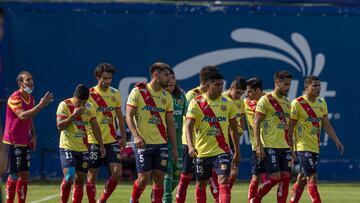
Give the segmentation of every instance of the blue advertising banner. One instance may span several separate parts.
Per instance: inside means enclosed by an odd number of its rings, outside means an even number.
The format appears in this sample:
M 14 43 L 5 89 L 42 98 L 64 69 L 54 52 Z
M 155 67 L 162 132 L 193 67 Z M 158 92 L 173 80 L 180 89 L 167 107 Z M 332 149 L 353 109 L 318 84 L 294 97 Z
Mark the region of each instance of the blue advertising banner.
M 360 111 L 357 107 L 360 99 L 360 86 L 356 83 L 360 72 L 357 68 L 360 42 L 360 17 L 357 9 L 341 13 L 334 11 L 341 8 L 329 7 L 306 8 L 306 11 L 294 7 L 281 8 L 264 6 L 255 10 L 251 7 L 233 6 L 215 6 L 217 7 L 161 4 L 3 4 L 7 8 L 6 19 L 6 35 L 3 47 L 3 66 L 1 82 L 1 90 L 4 96 L 9 96 L 17 87 L 15 80 L 17 74 L 22 70 L 28 70 L 33 74 L 35 82 L 35 96 L 38 101 L 46 91 L 53 91 L 56 100 L 40 113 L 35 119 L 39 139 L 32 166 L 33 174 L 41 176 L 40 171 L 46 170 L 49 176 L 61 176 L 60 166 L 57 154 L 59 136 L 55 122 L 55 112 L 59 102 L 72 96 L 75 87 L 79 82 L 91 86 L 97 84 L 92 72 L 99 62 L 109 62 L 117 68 L 112 85 L 121 91 L 123 112 L 127 97 L 134 83 L 149 80 L 148 66 L 157 61 L 164 61 L 173 67 L 179 84 L 186 91 L 198 85 L 198 74 L 202 66 L 209 64 L 218 66 L 227 81 L 226 89 L 235 75 L 241 75 L 247 78 L 258 77 L 263 80 L 265 88 L 269 90 L 273 88 L 273 72 L 282 69 L 291 71 L 293 78 L 289 98 L 293 99 L 303 93 L 303 77 L 309 75 L 315 75 L 321 78 L 321 96 L 326 99 L 329 111 L 329 117 L 346 149 L 344 156 L 340 156 L 334 144 L 326 133 L 322 132 L 319 171 L 321 180 L 360 180 L 360 154 L 357 148 L 360 141 L 357 129 Z M 250 144 L 247 132 L 241 139 L 242 160 L 240 178 L 248 178 L 250 174 L 249 166 Z M 55 164 L 41 168 L 41 152 L 45 153 L 43 149 L 50 151 L 55 150 L 55 154 L 45 158 Z

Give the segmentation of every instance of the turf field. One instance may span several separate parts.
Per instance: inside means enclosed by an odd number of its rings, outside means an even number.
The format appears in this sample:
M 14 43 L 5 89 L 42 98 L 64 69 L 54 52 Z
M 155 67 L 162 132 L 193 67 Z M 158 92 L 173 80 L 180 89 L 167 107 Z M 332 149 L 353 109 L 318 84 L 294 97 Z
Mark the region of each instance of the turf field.
M 319 183 L 319 189 L 323 202 L 328 203 L 360 202 L 360 183 L 356 184 L 342 183 Z M 49 182 L 47 183 L 30 183 L 28 193 L 28 202 L 36 203 L 39 202 L 50 202 L 59 203 L 59 182 Z M 132 190 L 132 186 L 130 182 L 124 183 L 119 186 L 110 198 L 108 202 L 125 203 L 129 201 L 130 195 Z M 232 191 L 232 202 L 245 203 L 247 198 L 248 183 L 242 182 L 235 185 Z M 274 189 L 263 199 L 263 203 L 272 203 L 276 202 L 276 188 L 272 188 Z M 192 184 L 189 188 L 186 202 L 195 203 L 194 193 L 196 188 Z M 142 196 L 141 202 L 147 203 L 150 202 L 150 188 L 148 185 Z M 307 203 L 311 202 L 306 191 L 304 191 L 301 202 Z M 97 188 L 98 190 L 98 195 L 103 189 L 103 184 L 99 184 Z M 208 202 L 213 202 L 210 192 L 207 192 Z M 86 191 L 84 190 L 85 195 L 84 196 L 83 202 L 87 202 Z

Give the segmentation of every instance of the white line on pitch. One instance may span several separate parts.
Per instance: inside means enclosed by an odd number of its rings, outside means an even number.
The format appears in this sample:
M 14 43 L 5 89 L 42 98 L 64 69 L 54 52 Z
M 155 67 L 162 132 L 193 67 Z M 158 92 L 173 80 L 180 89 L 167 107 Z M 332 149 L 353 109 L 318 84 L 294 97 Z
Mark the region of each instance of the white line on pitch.
M 38 203 L 46 201 L 54 198 L 59 196 L 59 194 L 54 194 L 56 195 L 52 195 L 39 200 L 30 202 L 31 203 Z

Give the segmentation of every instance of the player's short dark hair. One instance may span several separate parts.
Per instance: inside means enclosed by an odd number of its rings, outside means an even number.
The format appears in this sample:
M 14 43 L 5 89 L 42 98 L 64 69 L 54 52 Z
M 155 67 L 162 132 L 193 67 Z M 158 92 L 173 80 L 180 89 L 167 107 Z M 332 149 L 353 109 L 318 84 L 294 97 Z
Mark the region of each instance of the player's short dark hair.
M 99 78 L 102 77 L 103 73 L 106 72 L 114 74 L 116 71 L 116 70 L 113 65 L 106 63 L 101 63 L 97 65 L 94 71 L 94 74 L 95 78 Z
M 263 90 L 263 86 L 262 81 L 258 78 L 251 78 L 247 80 L 247 86 L 249 86 L 251 88 L 256 90 L 258 87 L 261 91 Z
M 18 84 L 24 81 L 24 75 L 31 75 L 30 72 L 26 71 L 22 71 L 17 75 L 16 80 L 16 81 Z
M 290 72 L 285 70 L 283 70 L 275 72 L 274 77 L 274 81 L 277 80 L 281 80 L 281 81 L 287 78 L 287 79 L 291 79 L 292 77 L 291 73 Z
M 205 82 L 211 82 L 218 79 L 224 79 L 223 75 L 220 72 L 216 71 L 208 71 L 210 72 L 206 72 L 204 75 L 204 78 Z
M 161 72 L 166 70 L 170 70 L 171 69 L 169 65 L 165 63 L 159 62 L 155 62 L 157 63 L 152 64 L 149 69 L 151 76 L 154 72 L 158 71 L 156 72 Z
M 314 81 L 320 81 L 320 78 L 314 75 L 312 75 L 305 77 L 304 84 L 305 89 L 308 85 L 309 85 Z
M 247 83 L 244 77 L 240 76 L 235 76 L 235 77 L 232 82 L 230 86 L 230 88 L 233 88 L 242 90 L 246 90 Z
M 206 76 L 208 72 L 218 72 L 218 68 L 215 66 L 209 65 L 207 65 L 203 67 L 200 71 L 199 77 L 200 81 L 200 83 L 202 83 L 206 82 L 205 74 Z
M 89 88 L 86 86 L 82 84 L 78 84 L 76 88 L 74 94 L 75 97 L 81 100 L 87 100 L 89 97 Z

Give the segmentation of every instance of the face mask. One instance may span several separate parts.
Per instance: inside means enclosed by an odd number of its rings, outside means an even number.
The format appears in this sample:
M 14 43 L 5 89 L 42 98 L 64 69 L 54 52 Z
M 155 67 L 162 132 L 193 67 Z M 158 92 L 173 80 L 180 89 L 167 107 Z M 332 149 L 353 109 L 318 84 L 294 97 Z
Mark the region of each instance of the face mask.
M 24 89 L 25 92 L 29 94 L 31 94 L 33 91 L 33 89 L 30 89 L 27 85 Z

